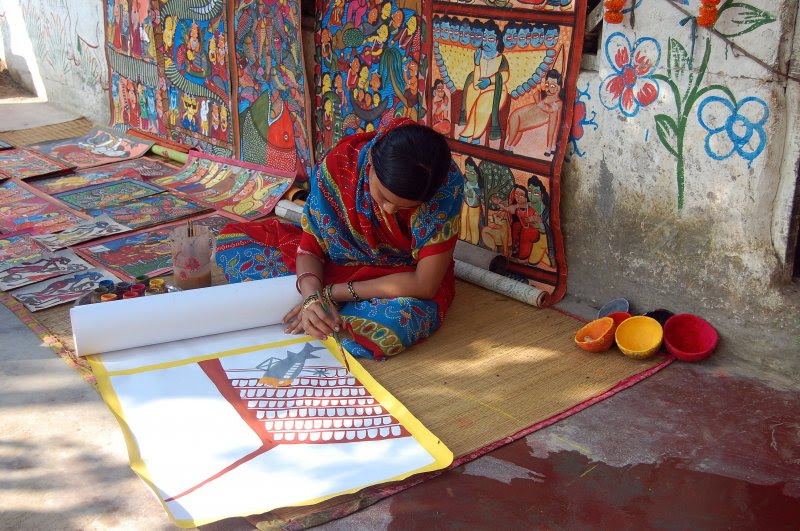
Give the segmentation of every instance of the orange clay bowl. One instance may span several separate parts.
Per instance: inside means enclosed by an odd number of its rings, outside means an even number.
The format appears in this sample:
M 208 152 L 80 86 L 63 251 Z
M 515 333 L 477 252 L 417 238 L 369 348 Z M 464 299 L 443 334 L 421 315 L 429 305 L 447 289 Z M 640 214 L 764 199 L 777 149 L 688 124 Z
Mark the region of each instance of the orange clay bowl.
M 658 321 L 652 318 L 644 316 L 636 316 L 625 320 L 617 327 L 615 334 L 616 343 L 620 350 L 627 356 L 638 359 L 644 359 L 650 357 L 658 351 L 661 345 L 663 337 L 663 331 L 662 327 Z
M 599 319 L 592 321 L 581 328 L 575 335 L 575 342 L 577 346 L 584 350 L 591 352 L 601 352 L 609 349 L 614 339 L 614 332 L 616 328 L 615 321 L 609 317 L 604 317 Z

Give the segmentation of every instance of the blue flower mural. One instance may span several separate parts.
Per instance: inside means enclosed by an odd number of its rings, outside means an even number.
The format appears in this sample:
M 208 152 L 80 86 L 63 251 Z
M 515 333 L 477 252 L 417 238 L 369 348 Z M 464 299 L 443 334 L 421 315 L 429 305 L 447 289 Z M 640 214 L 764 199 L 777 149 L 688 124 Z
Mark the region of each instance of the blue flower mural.
M 729 158 L 734 152 L 747 161 L 749 165 L 763 150 L 766 144 L 766 134 L 764 130 L 764 126 L 769 116 L 769 108 L 764 101 L 756 97 L 747 97 L 736 103 L 724 97 L 716 96 L 709 96 L 699 104 L 697 114 L 699 123 L 707 132 L 705 143 L 705 148 L 708 155 L 715 160 L 723 160 Z

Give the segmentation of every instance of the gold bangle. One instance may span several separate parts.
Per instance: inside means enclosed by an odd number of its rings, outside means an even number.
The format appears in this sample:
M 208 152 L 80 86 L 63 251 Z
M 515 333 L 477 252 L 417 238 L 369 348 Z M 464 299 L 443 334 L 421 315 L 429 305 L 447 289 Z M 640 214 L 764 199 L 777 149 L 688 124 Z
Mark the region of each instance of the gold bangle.
M 341 306 L 334 298 L 332 293 L 333 285 L 329 283 L 323 290 L 323 297 L 327 302 L 338 310 Z
M 320 300 L 320 296 L 319 292 L 315 292 L 307 297 L 303 302 L 302 309 L 305 310 L 312 305 L 312 304 L 321 302 Z
M 352 280 L 347 283 L 348 290 L 350 294 L 354 301 L 358 302 L 362 300 L 355 291 Z

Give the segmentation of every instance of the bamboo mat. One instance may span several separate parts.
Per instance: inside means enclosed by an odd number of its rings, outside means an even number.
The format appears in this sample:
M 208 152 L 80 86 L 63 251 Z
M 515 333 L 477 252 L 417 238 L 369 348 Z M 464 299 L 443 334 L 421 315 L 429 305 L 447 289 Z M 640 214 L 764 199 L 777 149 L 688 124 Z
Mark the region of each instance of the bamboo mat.
M 51 125 L 22 130 L 4 132 L 0 133 L 0 139 L 9 143 L 15 146 L 23 146 L 47 141 L 79 136 L 83 135 L 92 129 L 93 125 L 90 121 L 84 118 L 80 118 L 72 121 Z

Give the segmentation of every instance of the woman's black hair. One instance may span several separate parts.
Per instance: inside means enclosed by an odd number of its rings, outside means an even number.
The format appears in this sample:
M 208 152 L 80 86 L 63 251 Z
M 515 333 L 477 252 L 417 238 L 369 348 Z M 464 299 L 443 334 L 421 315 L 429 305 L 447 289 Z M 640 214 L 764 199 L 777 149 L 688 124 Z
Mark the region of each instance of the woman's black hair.
M 559 88 L 559 92 L 558 97 L 563 100 L 564 98 L 563 77 L 559 71 L 555 69 L 550 69 L 545 76 L 545 80 L 549 79 L 553 79 L 558 84 Z M 541 90 L 541 98 L 544 99 L 547 95 L 546 90 Z
M 371 147 L 372 161 L 376 174 L 382 185 L 398 197 L 411 201 L 427 202 L 432 198 L 446 180 L 452 161 L 451 152 L 444 137 L 433 129 L 417 124 L 409 124 L 389 131 Z

